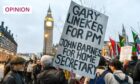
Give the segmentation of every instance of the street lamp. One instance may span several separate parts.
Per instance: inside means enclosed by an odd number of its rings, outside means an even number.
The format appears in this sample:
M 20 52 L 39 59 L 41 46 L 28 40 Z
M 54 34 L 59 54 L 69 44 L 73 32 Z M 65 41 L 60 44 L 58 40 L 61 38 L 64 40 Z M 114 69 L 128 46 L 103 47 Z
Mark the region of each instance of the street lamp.
M 45 38 L 49 37 L 48 36 L 48 34 L 45 34 Z

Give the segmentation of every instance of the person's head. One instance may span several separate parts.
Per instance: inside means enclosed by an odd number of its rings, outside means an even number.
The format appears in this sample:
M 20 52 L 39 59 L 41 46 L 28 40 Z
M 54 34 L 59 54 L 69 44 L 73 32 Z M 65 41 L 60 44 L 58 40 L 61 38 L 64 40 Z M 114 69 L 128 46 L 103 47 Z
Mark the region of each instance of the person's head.
M 36 63 L 37 59 L 38 58 L 34 55 L 31 56 L 32 63 Z
M 123 62 L 123 67 L 128 66 L 128 65 L 130 61 L 130 60 L 125 59 Z
M 106 62 L 105 58 L 101 56 L 100 58 L 99 65 L 100 66 L 106 66 Z
M 37 59 L 36 64 L 40 65 L 41 63 L 39 59 L 38 61 Z
M 139 58 L 135 55 L 131 56 L 131 58 L 132 61 L 137 61 L 138 59 Z
M 103 56 L 103 57 L 105 60 L 105 61 L 107 64 L 112 60 L 111 57 L 107 56 Z
M 102 69 L 104 69 L 104 66 L 106 66 L 106 62 L 105 58 L 101 56 L 100 59 L 99 64 L 97 68 Z
M 109 66 L 112 72 L 116 71 L 117 70 L 122 70 L 122 64 L 118 59 L 114 59 L 110 62 Z
M 42 56 L 40 61 L 41 63 L 42 68 L 51 67 L 53 63 L 53 56 L 45 55 L 43 56 Z
M 85 78 L 86 77 L 82 76 L 79 81 L 80 81 L 81 84 L 84 84 Z
M 10 62 L 12 67 L 12 70 L 19 71 L 24 71 L 24 67 L 26 60 L 24 58 L 17 56 L 16 56 L 12 58 Z

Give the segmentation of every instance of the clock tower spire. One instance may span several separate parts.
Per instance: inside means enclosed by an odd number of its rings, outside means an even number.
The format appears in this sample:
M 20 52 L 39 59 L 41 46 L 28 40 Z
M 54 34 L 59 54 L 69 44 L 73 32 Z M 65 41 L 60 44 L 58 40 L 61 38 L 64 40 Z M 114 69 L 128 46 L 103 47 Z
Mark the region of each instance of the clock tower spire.
M 52 54 L 53 42 L 53 31 L 54 21 L 52 15 L 51 9 L 50 6 L 49 6 L 47 14 L 45 17 L 44 22 L 44 42 L 43 51 L 43 55 Z

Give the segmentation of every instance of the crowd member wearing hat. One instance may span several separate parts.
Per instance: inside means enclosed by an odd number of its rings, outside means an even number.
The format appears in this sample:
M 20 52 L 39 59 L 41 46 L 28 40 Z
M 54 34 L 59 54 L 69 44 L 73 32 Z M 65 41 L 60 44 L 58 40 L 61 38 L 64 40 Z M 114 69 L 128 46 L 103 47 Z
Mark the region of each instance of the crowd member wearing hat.
M 24 81 L 24 77 L 23 73 L 24 69 L 24 63 L 27 61 L 25 59 L 21 57 L 16 56 L 12 58 L 10 62 L 11 64 L 11 68 L 7 75 L 5 77 L 2 84 L 25 84 Z
M 38 83 L 36 84 L 67 84 L 64 73 L 62 70 L 58 70 L 52 66 L 53 58 L 52 56 L 44 55 L 46 56 L 42 56 L 41 61 L 42 71 L 39 75 L 38 73 L 37 80 Z
M 117 59 L 115 59 L 111 61 L 109 65 L 110 69 L 111 69 L 117 82 L 118 83 L 113 83 L 116 84 L 120 84 L 120 81 L 119 82 L 118 79 L 116 79 L 119 78 L 119 79 L 120 80 L 125 81 L 127 79 L 128 84 L 133 84 L 133 82 L 132 78 L 124 73 L 123 74 L 122 67 L 123 67 L 121 62 Z M 115 76 L 116 76 L 118 77 L 116 78 Z

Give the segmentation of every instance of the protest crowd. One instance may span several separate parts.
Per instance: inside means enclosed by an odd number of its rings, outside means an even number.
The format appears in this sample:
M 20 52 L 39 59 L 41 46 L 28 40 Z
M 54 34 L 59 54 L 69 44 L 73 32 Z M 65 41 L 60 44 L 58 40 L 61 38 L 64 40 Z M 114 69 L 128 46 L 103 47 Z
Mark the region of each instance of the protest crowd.
M 125 60 L 128 62 L 123 62 L 123 63 L 118 60 L 118 58 L 110 59 L 106 59 L 105 57 L 101 57 L 100 60 L 99 64 L 96 70 L 96 77 L 92 79 L 87 77 L 81 76 L 79 76 L 71 71 L 72 72 L 65 70 L 61 69 L 58 67 L 53 67 L 52 64 L 54 58 L 52 56 L 47 55 L 43 56 L 42 55 L 41 59 L 31 59 L 28 61 L 27 62 L 24 58 L 16 56 L 6 63 L 5 64 L 4 74 L 4 78 L 2 79 L 1 84 L 140 84 L 140 76 L 139 78 L 140 70 L 140 59 L 139 61 L 136 55 L 134 55 L 130 58 L 132 59 L 131 61 Z

